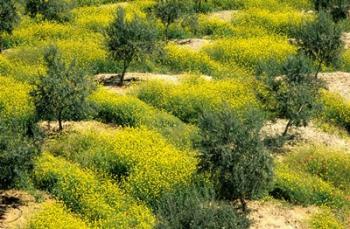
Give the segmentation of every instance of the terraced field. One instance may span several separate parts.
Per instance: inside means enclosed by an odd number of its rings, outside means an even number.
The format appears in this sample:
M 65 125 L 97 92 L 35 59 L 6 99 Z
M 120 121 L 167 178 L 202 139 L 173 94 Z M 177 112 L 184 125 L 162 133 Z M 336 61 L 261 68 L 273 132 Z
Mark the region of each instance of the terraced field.
M 127 20 L 138 17 L 145 21 L 157 1 L 149 0 L 122 1 L 114 0 L 77 0 L 69 11 L 70 19 L 63 22 L 43 19 L 40 15 L 33 18 L 25 13 L 25 1 L 17 0 L 15 4 L 20 18 L 12 33 L 0 33 L 5 47 L 0 56 L 0 164 L 4 169 L 0 170 L 0 183 L 0 228 L 58 229 L 103 228 L 287 228 L 335 229 L 350 227 L 350 74 L 350 50 L 343 47 L 338 65 L 331 66 L 322 65 L 320 77 L 325 82 L 317 100 L 321 108 L 310 119 L 309 125 L 291 128 L 289 138 L 282 144 L 278 144 L 278 136 L 282 134 L 287 120 L 269 109 L 273 104 L 264 84 L 259 77 L 261 67 L 269 64 L 282 65 L 290 56 L 298 54 L 299 48 L 293 41 L 295 32 L 305 23 L 315 21 L 318 15 L 311 0 L 214 0 L 202 1 L 204 11 L 190 12 L 195 22 L 189 23 L 188 15 L 181 17 L 169 26 L 169 41 L 165 42 L 163 36 L 164 26 L 159 19 L 152 17 L 157 36 L 158 49 L 131 62 L 126 75 L 126 83 L 122 86 L 107 81 L 122 71 L 123 63 L 113 60 L 108 50 L 106 31 L 115 18 L 117 9 L 124 8 Z M 212 193 L 216 188 L 207 172 L 200 172 L 203 149 L 203 114 L 207 111 L 221 111 L 225 107 L 232 109 L 247 127 L 251 124 L 246 118 L 247 111 L 258 111 L 264 114 L 263 128 L 258 132 L 264 152 L 274 160 L 272 180 L 264 192 L 247 199 L 248 211 L 241 210 L 237 199 L 226 199 Z M 59 132 L 56 118 L 47 125 L 46 119 L 39 118 L 33 97 L 34 84 L 48 73 L 45 53 L 49 45 L 56 45 L 62 56 L 63 62 L 69 65 L 72 61 L 98 83 L 86 100 L 92 111 L 83 118 L 75 117 L 63 121 L 63 130 Z M 350 32 L 349 19 L 338 22 L 344 33 Z M 190 189 L 198 184 L 209 189 L 208 193 Z M 23 173 L 15 164 L 25 165 L 31 161 Z M 11 126 L 11 134 L 2 129 L 2 124 Z M 258 168 L 250 174 L 259 173 Z M 20 144 L 29 142 L 25 147 Z

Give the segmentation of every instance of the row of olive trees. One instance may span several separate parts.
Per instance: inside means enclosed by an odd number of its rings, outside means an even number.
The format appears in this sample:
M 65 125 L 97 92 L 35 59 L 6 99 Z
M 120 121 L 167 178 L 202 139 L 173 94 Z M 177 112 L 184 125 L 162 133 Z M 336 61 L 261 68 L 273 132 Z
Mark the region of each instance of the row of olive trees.
M 260 131 L 264 121 L 264 117 L 259 110 L 248 108 L 243 115 L 233 111 L 229 106 L 225 106 L 219 111 L 206 110 L 199 123 L 202 133 L 200 148 L 201 152 L 199 169 L 209 175 L 220 198 L 231 200 L 240 200 L 243 210 L 247 209 L 245 199 L 251 199 L 267 192 L 271 186 L 273 175 L 273 166 L 272 159 L 261 141 Z M 288 122 L 282 135 L 286 136 L 290 127 L 307 125 L 311 118 L 320 111 L 321 105 L 319 100 L 320 90 L 325 84 L 317 77 L 323 66 L 335 66 L 339 60 L 343 46 L 340 27 L 332 20 L 332 16 L 326 12 L 320 12 L 315 20 L 305 23 L 295 34 L 296 42 L 299 48 L 299 53 L 288 58 L 282 65 L 275 62 L 270 62 L 264 65 L 258 72 L 259 78 L 265 84 L 264 94 L 260 97 L 266 105 L 267 111 L 275 117 L 286 118 Z
M 337 23 L 333 22 L 332 17 L 329 13 L 321 11 L 314 20 L 304 23 L 295 33 L 296 44 L 298 47 L 298 54 L 289 58 L 282 65 L 273 61 L 262 65 L 258 72 L 258 78 L 264 82 L 268 96 L 261 96 L 269 111 L 274 114 L 274 117 L 283 118 L 289 120 L 282 135 L 286 136 L 291 126 L 306 126 L 312 117 L 322 109 L 319 98 L 320 96 L 320 89 L 324 87 L 324 83 L 318 76 L 323 67 L 335 67 L 340 63 L 340 59 L 343 48 L 342 33 L 341 27 Z

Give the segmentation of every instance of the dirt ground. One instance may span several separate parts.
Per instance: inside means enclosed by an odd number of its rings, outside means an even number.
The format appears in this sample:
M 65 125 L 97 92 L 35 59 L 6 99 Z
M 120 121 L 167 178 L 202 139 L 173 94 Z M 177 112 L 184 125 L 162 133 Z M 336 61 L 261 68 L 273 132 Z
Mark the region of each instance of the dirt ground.
M 41 203 L 36 202 L 35 198 L 31 195 L 25 192 L 16 190 L 11 190 L 4 192 L 0 192 L 0 229 L 10 229 L 25 228 L 26 223 L 33 213 L 40 209 Z M 44 196 L 45 200 L 48 200 L 48 198 Z
M 222 11 L 219 11 L 211 13 L 209 16 L 214 18 L 218 18 L 226 22 L 231 22 L 233 18 L 234 14 L 238 12 L 237 10 L 226 10 Z
M 334 72 L 330 73 L 320 73 L 320 78 L 326 81 L 328 88 L 331 91 L 339 94 L 346 98 L 346 99 L 350 100 L 350 73 L 344 72 Z
M 296 142 L 299 144 L 304 143 L 319 144 L 339 149 L 350 153 L 350 138 L 344 138 L 335 134 L 328 133 L 323 131 L 319 128 L 313 123 L 311 123 L 305 127 L 291 128 L 289 131 L 290 134 L 295 136 L 295 139 L 291 142 L 288 143 L 291 144 L 284 147 L 288 148 L 292 147 Z M 286 125 L 287 121 L 281 119 L 273 123 L 268 123 L 263 127 L 262 132 L 262 136 L 268 136 L 273 137 L 282 134 Z
M 118 94 L 122 95 L 126 95 L 134 90 L 134 86 L 138 84 L 133 85 L 129 82 L 140 82 L 144 81 L 157 80 L 173 84 L 179 84 L 186 76 L 186 74 L 178 74 L 172 75 L 152 73 L 144 73 L 130 72 L 125 75 L 125 80 L 127 81 L 124 86 L 121 87 L 114 84 L 106 85 L 104 86 L 108 89 Z M 100 74 L 95 76 L 98 82 L 105 82 L 111 77 L 115 76 L 117 74 Z M 212 77 L 204 75 L 199 76 L 206 80 L 212 80 Z
M 311 215 L 317 212 L 317 207 L 311 207 L 291 206 L 275 201 L 253 201 L 248 204 L 251 210 L 249 218 L 253 221 L 252 224 L 251 229 L 304 229 L 308 228 L 307 222 Z
M 212 41 L 208 39 L 192 38 L 190 39 L 185 39 L 176 41 L 176 44 L 181 45 L 181 46 L 190 48 L 195 51 L 200 51 L 204 46 L 209 45 Z
M 349 49 L 350 47 L 350 33 L 343 33 L 342 38 L 342 39 L 344 43 L 344 47 L 345 49 Z

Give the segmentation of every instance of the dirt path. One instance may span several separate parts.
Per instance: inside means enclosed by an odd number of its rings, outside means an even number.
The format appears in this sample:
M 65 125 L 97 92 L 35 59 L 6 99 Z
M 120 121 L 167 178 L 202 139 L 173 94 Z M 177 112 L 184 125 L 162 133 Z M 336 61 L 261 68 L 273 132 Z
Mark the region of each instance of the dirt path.
M 346 98 L 348 100 L 350 100 L 350 73 L 344 72 L 333 72 L 331 73 L 320 73 L 320 78 L 326 81 L 328 88 L 331 92 L 334 92 L 339 94 Z
M 249 205 L 251 212 L 249 217 L 253 222 L 250 228 L 253 229 L 304 229 L 308 228 L 307 222 L 311 215 L 318 211 L 316 207 L 288 206 L 279 202 L 275 201 L 254 201 L 249 203 Z
M 34 197 L 26 192 L 14 190 L 10 190 L 0 194 L 0 228 L 2 229 L 4 228 L 9 229 L 24 228 L 28 220 L 33 214 L 35 212 L 40 209 L 42 203 L 37 203 Z

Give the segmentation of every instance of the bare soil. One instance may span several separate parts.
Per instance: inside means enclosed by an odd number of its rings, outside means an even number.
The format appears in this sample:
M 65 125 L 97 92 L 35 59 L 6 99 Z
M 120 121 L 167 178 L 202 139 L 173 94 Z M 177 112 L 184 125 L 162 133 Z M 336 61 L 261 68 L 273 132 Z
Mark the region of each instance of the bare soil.
M 350 33 L 343 33 L 342 38 L 342 39 L 344 43 L 344 47 L 345 49 L 349 49 L 350 47 Z
M 11 190 L 4 192 L 0 192 L 0 228 L 14 229 L 17 228 L 24 228 L 27 223 L 28 219 L 33 215 L 33 213 L 40 209 L 42 204 L 37 202 L 33 196 L 25 192 L 16 190 Z M 48 200 L 48 197 L 46 195 L 45 200 Z
M 333 72 L 331 73 L 320 73 L 320 78 L 326 81 L 328 88 L 331 92 L 333 92 L 337 93 L 341 95 L 348 100 L 350 100 L 350 73 L 344 72 Z
M 190 39 L 185 39 L 176 41 L 176 44 L 180 45 L 184 47 L 187 47 L 195 51 L 200 51 L 204 46 L 209 45 L 212 41 L 208 39 L 192 38 Z
M 249 218 L 253 221 L 251 228 L 252 229 L 304 229 L 308 228 L 308 220 L 310 216 L 317 212 L 317 207 L 311 207 L 291 206 L 275 201 L 253 201 L 249 203 L 249 207 L 251 211 Z
M 138 84 L 133 84 L 130 82 L 141 82 L 155 80 L 161 81 L 172 84 L 179 84 L 186 76 L 186 74 L 176 74 L 172 75 L 168 74 L 146 73 L 142 73 L 132 72 L 126 74 L 125 77 L 126 82 L 124 86 L 118 86 L 117 84 L 105 83 L 106 82 L 110 82 L 112 77 L 118 77 L 118 74 L 100 74 L 95 76 L 95 77 L 97 81 L 105 84 L 106 88 L 121 95 L 126 95 L 134 89 L 133 85 L 134 86 Z M 206 80 L 212 80 L 212 77 L 204 75 L 199 76 Z
M 335 134 L 332 134 L 325 132 L 312 123 L 305 127 L 294 127 L 290 129 L 289 134 L 294 135 L 294 141 L 290 141 L 284 148 L 288 149 L 296 143 L 301 144 L 305 143 L 314 144 L 319 144 L 342 150 L 350 153 L 350 138 L 344 138 Z M 268 123 L 263 127 L 262 131 L 262 135 L 265 136 L 274 137 L 282 134 L 286 125 L 287 121 L 281 119 L 273 123 Z
M 234 14 L 238 12 L 237 10 L 223 10 L 225 11 L 220 11 L 214 12 L 208 15 L 211 17 L 220 19 L 226 22 L 231 22 L 233 18 Z

